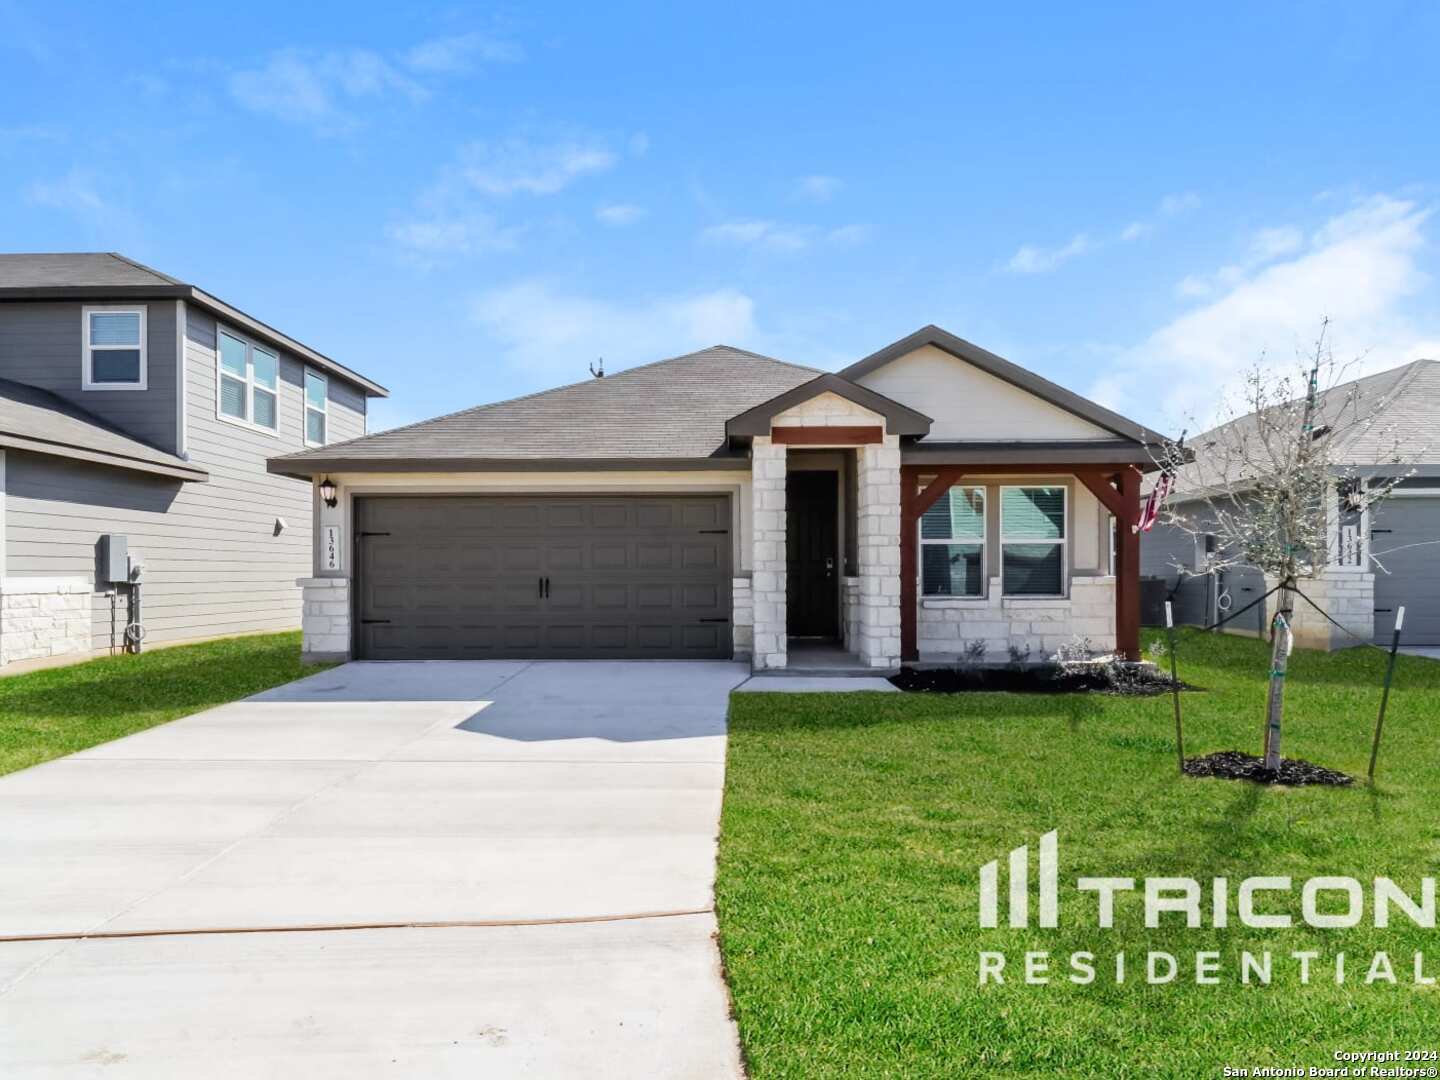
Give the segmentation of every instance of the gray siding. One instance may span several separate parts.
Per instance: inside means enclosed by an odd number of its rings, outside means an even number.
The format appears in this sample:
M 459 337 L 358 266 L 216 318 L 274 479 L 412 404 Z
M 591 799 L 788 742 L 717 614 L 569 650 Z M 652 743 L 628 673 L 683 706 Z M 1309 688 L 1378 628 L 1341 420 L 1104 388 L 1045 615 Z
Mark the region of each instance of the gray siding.
M 94 577 L 98 535 L 107 532 L 123 533 L 145 562 L 142 618 L 150 645 L 243 633 L 299 628 L 301 600 L 295 580 L 312 572 L 312 490 L 308 483 L 267 473 L 266 459 L 303 448 L 303 364 L 293 356 L 281 354 L 280 429 L 278 436 L 218 419 L 216 405 L 215 319 L 190 306 L 186 331 L 186 448 L 190 462 L 210 473 L 209 483 L 183 483 L 112 468 L 13 451 L 7 455 L 8 490 L 5 521 L 9 576 Z M 364 396 L 360 390 L 331 377 L 329 413 L 332 442 L 364 434 Z M 94 598 L 93 641 L 103 653 L 110 641 L 110 599 L 100 591 Z M 73 305 L 77 337 L 75 368 L 78 388 L 78 305 Z M 150 352 L 151 386 L 155 384 L 157 352 Z M 287 528 L 275 535 L 276 518 L 284 519 Z M 153 348 L 156 320 L 152 318 L 150 332 Z M 93 409 L 87 393 L 80 402 Z M 173 358 L 174 324 L 169 329 Z
M 110 422 L 136 438 L 172 454 L 178 451 L 176 440 L 176 300 L 135 302 L 146 309 L 147 345 L 147 389 L 143 391 L 82 391 L 82 303 L 65 301 L 0 303 L 0 377 L 50 390 Z

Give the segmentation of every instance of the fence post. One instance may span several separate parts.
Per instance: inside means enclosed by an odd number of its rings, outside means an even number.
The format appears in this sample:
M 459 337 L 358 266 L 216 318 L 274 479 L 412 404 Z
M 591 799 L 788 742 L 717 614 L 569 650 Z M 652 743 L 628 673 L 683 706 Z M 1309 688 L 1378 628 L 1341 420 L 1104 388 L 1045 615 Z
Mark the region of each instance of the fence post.
M 1405 609 L 1403 605 L 1398 608 L 1387 665 L 1381 701 L 1377 718 L 1368 772 L 1368 780 L 1373 785 L 1386 710 L 1402 631 Z
M 1184 776 L 1184 755 L 1180 695 L 1178 678 L 1172 603 L 1168 599 L 1165 603 L 1165 612 L 1172 684 L 1172 691 L 1179 773 Z

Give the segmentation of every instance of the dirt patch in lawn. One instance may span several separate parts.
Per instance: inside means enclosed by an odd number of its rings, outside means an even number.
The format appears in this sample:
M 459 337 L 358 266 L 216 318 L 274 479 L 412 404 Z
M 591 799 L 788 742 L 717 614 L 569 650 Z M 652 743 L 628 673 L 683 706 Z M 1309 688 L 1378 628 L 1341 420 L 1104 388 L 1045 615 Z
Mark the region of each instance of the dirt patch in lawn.
M 1266 769 L 1262 758 L 1232 750 L 1185 760 L 1184 772 L 1189 776 L 1242 780 L 1265 784 L 1292 786 L 1313 785 L 1346 786 L 1353 784 L 1354 777 L 1299 759 L 1281 759 L 1280 769 L 1274 771 Z
M 1168 674 L 1149 664 L 1038 665 L 1002 668 L 906 668 L 888 680 L 901 691 L 929 693 L 1007 692 L 1027 694 L 1099 693 L 1123 696 L 1153 696 L 1170 692 L 1175 686 Z M 1183 690 L 1198 689 L 1182 682 L 1178 686 Z

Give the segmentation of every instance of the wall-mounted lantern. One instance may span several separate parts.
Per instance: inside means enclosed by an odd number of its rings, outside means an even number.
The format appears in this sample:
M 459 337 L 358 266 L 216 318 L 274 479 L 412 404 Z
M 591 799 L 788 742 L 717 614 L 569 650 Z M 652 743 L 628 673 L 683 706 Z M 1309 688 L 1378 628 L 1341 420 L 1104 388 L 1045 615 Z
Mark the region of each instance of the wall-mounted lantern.
M 328 476 L 319 484 L 319 493 L 326 507 L 334 509 L 337 505 L 337 489 L 335 483 Z

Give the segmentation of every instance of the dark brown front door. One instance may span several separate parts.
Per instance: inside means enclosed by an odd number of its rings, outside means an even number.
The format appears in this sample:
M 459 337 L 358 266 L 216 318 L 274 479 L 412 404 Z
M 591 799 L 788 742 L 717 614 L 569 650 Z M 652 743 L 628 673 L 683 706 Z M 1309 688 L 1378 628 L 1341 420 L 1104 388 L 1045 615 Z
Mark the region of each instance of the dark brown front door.
M 786 495 L 787 524 L 787 627 L 790 637 L 838 637 L 838 590 L 839 580 L 837 532 L 838 502 L 838 477 L 836 472 L 792 472 L 787 476 Z

